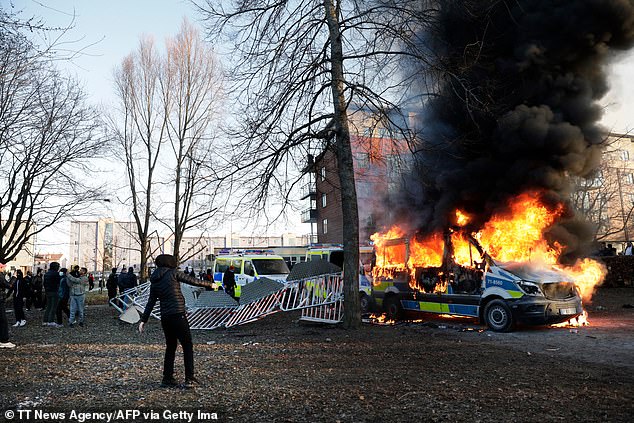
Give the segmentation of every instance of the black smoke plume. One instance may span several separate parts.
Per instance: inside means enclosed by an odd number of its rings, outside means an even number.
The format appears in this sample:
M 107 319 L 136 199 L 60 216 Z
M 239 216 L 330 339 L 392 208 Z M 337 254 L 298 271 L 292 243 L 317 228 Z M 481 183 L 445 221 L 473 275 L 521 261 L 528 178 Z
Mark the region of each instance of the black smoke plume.
M 538 192 L 548 204 L 567 203 L 571 186 L 571 177 L 590 177 L 599 164 L 605 133 L 597 124 L 603 112 L 597 102 L 608 90 L 605 68 L 614 53 L 629 49 L 634 41 L 634 6 L 629 0 L 450 0 L 440 2 L 433 31 L 420 38 L 431 41 L 430 49 L 437 54 L 436 65 L 444 77 L 437 83 L 438 96 L 428 102 L 422 114 L 421 135 L 414 162 L 414 172 L 405 184 L 397 206 L 397 222 L 414 222 L 419 232 L 427 233 L 451 226 L 454 209 L 461 209 L 476 217 L 472 229 L 478 229 L 495 213 L 506 209 L 511 198 L 528 191 Z M 565 218 L 547 234 L 550 241 L 557 241 L 566 246 L 567 260 L 583 254 L 592 236 L 588 226 L 570 209 Z

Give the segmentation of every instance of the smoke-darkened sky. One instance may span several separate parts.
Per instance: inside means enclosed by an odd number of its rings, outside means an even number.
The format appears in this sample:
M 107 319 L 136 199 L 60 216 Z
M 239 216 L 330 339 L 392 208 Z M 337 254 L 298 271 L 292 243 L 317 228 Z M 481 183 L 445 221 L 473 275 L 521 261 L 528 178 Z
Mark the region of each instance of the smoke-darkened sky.
M 455 209 L 459 208 L 474 216 L 474 230 L 488 220 L 492 213 L 505 209 L 509 199 L 527 191 L 539 191 L 546 202 L 565 201 L 570 190 L 570 176 L 589 176 L 599 163 L 604 132 L 598 124 L 604 111 L 598 101 L 608 92 L 607 65 L 615 53 L 628 50 L 634 42 L 634 8 L 630 0 L 592 0 L 578 1 L 522 0 L 515 1 L 481 0 L 455 1 L 442 1 L 434 33 L 421 37 L 431 41 L 431 48 L 438 56 L 438 64 L 446 69 L 437 98 L 429 102 L 422 114 L 421 154 L 416 158 L 417 165 L 400 198 L 398 220 L 412 222 L 423 232 L 447 228 Z M 549 234 L 551 238 L 567 246 L 569 255 L 573 255 L 589 241 L 590 228 L 571 213 Z

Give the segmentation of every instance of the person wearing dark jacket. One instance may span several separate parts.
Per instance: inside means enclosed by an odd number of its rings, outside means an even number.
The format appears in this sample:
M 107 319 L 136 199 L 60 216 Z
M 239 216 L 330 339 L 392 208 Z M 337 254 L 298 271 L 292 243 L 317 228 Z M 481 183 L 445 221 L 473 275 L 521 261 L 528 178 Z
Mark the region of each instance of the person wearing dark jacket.
M 70 324 L 70 293 L 67 278 L 69 274 L 73 274 L 79 276 L 79 266 L 75 265 L 72 271 L 68 272 L 66 268 L 60 269 L 60 276 L 61 276 L 59 289 L 58 292 L 58 304 L 56 312 L 56 319 L 57 327 L 63 327 L 63 314 L 66 314 L 67 318 Z
M 235 275 L 235 270 L 234 266 L 230 266 L 225 272 L 223 276 L 223 283 L 224 291 L 233 298 L 237 300 L 237 298 L 235 295 L 236 284 Z
M 135 288 L 138 284 L 137 276 L 135 275 L 133 267 L 129 267 L 127 272 L 123 272 L 119 275 L 118 282 L 120 294 L 122 294 L 132 288 Z M 134 296 L 136 294 L 134 292 L 128 293 L 122 297 L 124 302 L 127 304 L 131 304 L 131 296 Z
M 108 294 L 108 297 L 109 305 L 111 300 L 117 296 L 117 268 L 112 268 L 111 273 L 108 278 L 106 285 L 107 290 Z
M 9 333 L 8 322 L 6 316 L 6 308 L 5 310 L 6 297 L 5 290 L 11 288 L 10 284 L 5 278 L 4 273 L 0 272 L 0 348 L 15 348 L 16 345 L 9 341 Z
M 156 268 L 150 278 L 150 295 L 139 325 L 139 332 L 142 333 L 157 300 L 160 301 L 161 324 L 164 332 L 166 344 L 163 372 L 162 387 L 173 387 L 178 385 L 174 377 L 174 364 L 177 342 L 180 342 L 184 354 L 185 376 L 185 388 L 192 388 L 199 384 L 194 374 L 193 347 L 191 334 L 186 315 L 185 301 L 180 288 L 180 283 L 204 287 L 214 287 L 213 283 L 199 280 L 176 270 L 177 264 L 175 257 L 168 254 L 163 254 L 156 257 L 155 262 Z
M 44 326 L 53 326 L 57 327 L 56 318 L 56 312 L 59 299 L 58 293 L 61 277 L 59 273 L 60 265 L 58 262 L 50 262 L 49 269 L 44 275 L 43 280 L 43 284 L 46 295 L 46 306 L 44 314 L 43 323 Z
M 24 300 L 27 295 L 27 288 L 25 283 L 23 273 L 19 268 L 16 272 L 15 279 L 11 289 L 13 293 L 13 302 L 15 317 L 16 321 L 13 327 L 20 327 L 26 325 L 26 320 L 24 310 Z
M 33 291 L 32 289 L 33 301 L 34 308 L 43 310 L 45 305 L 43 301 L 42 294 L 43 286 L 42 273 L 42 269 L 38 267 L 36 274 L 33 278 L 32 283 Z

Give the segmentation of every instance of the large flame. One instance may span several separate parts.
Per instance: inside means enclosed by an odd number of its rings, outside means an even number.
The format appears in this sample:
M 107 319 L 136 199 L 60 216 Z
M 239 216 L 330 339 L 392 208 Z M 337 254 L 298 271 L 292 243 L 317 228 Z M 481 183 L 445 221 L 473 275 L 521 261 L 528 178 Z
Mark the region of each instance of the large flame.
M 469 240 L 469 236 L 475 238 L 490 257 L 501 262 L 531 262 L 541 265 L 552 266 L 566 273 L 576 284 L 584 302 L 590 301 L 595 289 L 602 281 L 606 273 L 605 265 L 591 259 L 578 260 L 573 266 L 558 265 L 558 260 L 563 250 L 560 244 L 550 245 L 544 237 L 545 232 L 560 219 L 564 212 L 563 203 L 549 208 L 541 201 L 537 192 L 528 192 L 516 197 L 505 212 L 496 214 L 476 233 L 467 233 L 465 227 L 472 220 L 470 215 L 456 209 L 453 221 L 455 226 L 451 234 L 452 258 L 455 263 L 468 268 L 472 268 L 484 259 Z M 404 243 L 394 243 L 394 239 L 407 237 L 404 230 L 396 226 L 384 234 L 377 233 L 371 237 L 376 247 L 376 265 L 372 272 L 377 284 L 379 276 L 394 278 L 398 272 L 404 272 L 409 275 L 409 285 L 416 288 L 416 268 L 438 268 L 438 282 L 434 292 L 446 290 L 447 275 L 442 273 L 447 269 L 442 269 L 444 241 L 443 234 L 435 233 L 426 238 L 414 237 L 409 240 L 409 262 L 405 263 L 407 252 Z
M 484 249 L 494 258 L 503 262 L 515 261 L 519 262 L 534 261 L 539 261 L 551 264 L 556 264 L 562 248 L 549 246 L 543 236 L 545 230 L 560 218 L 564 211 L 563 204 L 551 211 L 541 203 L 535 193 L 526 193 L 517 197 L 510 206 L 509 212 L 502 214 L 494 215 L 478 234 L 477 238 Z

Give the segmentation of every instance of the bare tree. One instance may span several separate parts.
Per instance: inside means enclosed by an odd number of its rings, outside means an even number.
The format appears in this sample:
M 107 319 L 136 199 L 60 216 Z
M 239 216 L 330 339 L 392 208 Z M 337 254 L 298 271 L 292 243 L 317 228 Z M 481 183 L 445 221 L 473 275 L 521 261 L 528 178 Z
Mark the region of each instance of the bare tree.
M 615 240 L 626 241 L 630 240 L 634 231 L 634 173 L 631 168 L 625 165 L 629 160 L 629 145 L 631 141 L 629 136 L 615 136 L 606 138 L 604 142 L 603 159 L 591 178 L 574 178 L 572 188 L 571 199 L 573 207 L 589 221 L 594 224 L 594 241 Z M 623 153 L 628 155 L 624 161 Z
M 96 112 L 85 104 L 84 94 L 75 81 L 64 77 L 54 68 L 50 57 L 37 48 L 22 32 L 30 26 L 16 24 L 19 20 L 6 14 L 0 9 L 3 25 L 0 29 L 0 162 L 3 168 L 0 178 L 0 262 L 4 263 L 14 258 L 35 236 L 71 214 L 84 211 L 99 194 L 98 188 L 88 186 L 84 181 L 90 181 L 87 161 L 100 155 L 104 145 Z
M 120 67 L 115 70 L 115 84 L 120 106 L 117 116 L 110 117 L 110 125 L 113 136 L 118 141 L 118 146 L 114 151 L 117 156 L 122 158 L 126 171 L 129 196 L 124 202 L 129 202 L 136 227 L 136 235 L 141 256 L 140 271 L 141 280 L 147 279 L 147 263 L 149 256 L 149 248 L 152 218 L 155 206 L 153 199 L 156 189 L 156 171 L 161 149 L 167 138 L 167 125 L 166 100 L 161 89 L 161 64 L 152 39 L 147 37 L 141 39 L 138 49 L 124 59 Z
M 350 139 L 349 116 L 357 109 L 367 109 L 389 121 L 408 92 L 403 84 L 413 77 L 398 59 L 405 56 L 421 59 L 424 55 L 419 48 L 425 44 L 416 39 L 417 27 L 430 11 L 424 1 L 298 1 L 282 2 L 271 0 L 237 1 L 225 9 L 225 1 L 194 1 L 205 18 L 211 36 L 223 37 L 234 44 L 230 59 L 233 63 L 233 93 L 240 107 L 238 128 L 230 133 L 235 140 L 231 181 L 238 181 L 242 190 L 239 208 L 247 208 L 255 213 L 267 215 L 271 203 L 279 203 L 284 211 L 289 204 L 289 193 L 299 184 L 303 159 L 317 146 L 321 150 L 330 149 L 336 153 L 342 202 L 345 269 L 357 269 L 359 261 L 359 233 L 358 210 Z M 344 325 L 352 329 L 360 324 L 357 271 L 347 271 L 344 277 L 345 312 Z
M 168 115 L 167 133 L 173 155 L 168 161 L 173 166 L 173 180 L 167 184 L 174 187 L 173 216 L 173 224 L 169 225 L 173 235 L 173 253 L 179 262 L 190 257 L 182 257 L 181 242 L 185 233 L 192 228 L 203 228 L 216 209 L 213 207 L 215 196 L 213 164 L 214 149 L 212 124 L 218 108 L 221 94 L 221 85 L 219 64 L 212 49 L 204 43 L 198 30 L 185 19 L 179 33 L 173 38 L 167 40 L 167 54 L 162 75 L 163 98 L 169 100 L 166 105 Z

